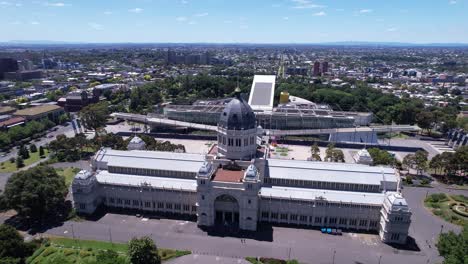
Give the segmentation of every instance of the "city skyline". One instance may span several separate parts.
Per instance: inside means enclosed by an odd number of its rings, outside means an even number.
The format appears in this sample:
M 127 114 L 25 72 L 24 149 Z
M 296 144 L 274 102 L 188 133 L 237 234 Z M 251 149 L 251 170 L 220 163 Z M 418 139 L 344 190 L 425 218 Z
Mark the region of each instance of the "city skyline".
M 245 1 L 219 2 L 213 0 L 205 1 L 169 1 L 165 0 L 113 1 L 111 5 L 101 2 L 85 1 L 25 1 L 7 0 L 0 2 L 0 22 L 5 25 L 0 42 L 17 41 L 35 41 L 39 40 L 92 43 L 155 43 L 308 43 L 320 43 L 349 41 L 372 42 L 435 43 L 468 43 L 468 29 L 462 26 L 468 24 L 468 19 L 465 15 L 467 8 L 466 1 L 435 0 L 422 3 L 397 0 L 391 3 L 383 1 L 330 1 L 294 0 L 249 2 Z

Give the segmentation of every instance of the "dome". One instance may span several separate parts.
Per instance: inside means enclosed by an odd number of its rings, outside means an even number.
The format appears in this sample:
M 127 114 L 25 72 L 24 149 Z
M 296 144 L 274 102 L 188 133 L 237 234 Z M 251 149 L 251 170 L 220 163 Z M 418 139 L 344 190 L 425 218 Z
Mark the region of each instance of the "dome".
M 245 130 L 252 129 L 256 128 L 256 121 L 255 116 L 250 105 L 240 97 L 239 93 L 238 95 L 229 102 L 221 114 L 220 119 L 218 125 L 228 130 Z

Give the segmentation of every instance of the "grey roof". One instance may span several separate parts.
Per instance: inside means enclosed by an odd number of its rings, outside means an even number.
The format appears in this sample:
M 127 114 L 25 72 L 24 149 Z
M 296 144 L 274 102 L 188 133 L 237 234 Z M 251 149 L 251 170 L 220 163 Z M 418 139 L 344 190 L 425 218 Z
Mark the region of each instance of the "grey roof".
M 299 200 L 309 201 L 318 200 L 324 200 L 334 202 L 352 203 L 357 204 L 378 205 L 382 205 L 385 198 L 385 194 L 383 193 L 350 192 L 346 191 L 340 191 L 316 189 L 295 188 L 291 187 L 284 187 L 275 186 L 271 187 L 261 187 L 259 195 L 263 198 L 277 198 Z
M 381 185 L 381 181 L 390 182 L 396 183 L 397 180 L 394 169 L 386 167 L 374 167 L 365 165 L 348 163 L 317 162 L 311 161 L 287 160 L 273 159 L 268 159 L 269 174 L 269 178 L 291 179 L 328 182 L 349 183 L 375 185 Z
M 406 201 L 401 194 L 397 193 L 390 193 L 387 197 L 388 200 L 391 206 L 391 210 L 394 211 L 409 211 L 409 209 L 408 205 Z
M 196 191 L 196 180 L 173 178 L 157 177 L 149 176 L 145 176 L 124 174 L 110 173 L 107 171 L 99 171 L 96 175 L 96 179 L 100 184 L 104 184 L 124 186 L 151 186 L 152 188 L 165 189 L 169 189 L 191 191 Z
M 100 150 L 95 157 L 95 161 L 106 162 L 108 166 L 135 168 L 140 168 L 172 171 L 197 172 L 203 164 L 205 160 L 203 154 L 196 154 L 180 153 L 156 151 L 139 151 L 141 150 L 126 151 L 114 150 L 105 148 Z
M 232 99 L 226 106 L 220 116 L 219 125 L 224 128 L 230 130 L 243 130 L 252 129 L 256 127 L 256 121 L 255 116 L 249 104 L 238 95 L 237 97 Z

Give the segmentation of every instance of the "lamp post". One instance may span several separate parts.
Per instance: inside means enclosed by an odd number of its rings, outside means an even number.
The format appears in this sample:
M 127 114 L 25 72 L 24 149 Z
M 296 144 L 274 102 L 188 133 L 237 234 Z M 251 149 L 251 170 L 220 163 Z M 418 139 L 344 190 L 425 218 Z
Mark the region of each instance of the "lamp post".
M 335 258 L 336 250 L 333 250 L 333 252 L 332 263 L 335 264 Z

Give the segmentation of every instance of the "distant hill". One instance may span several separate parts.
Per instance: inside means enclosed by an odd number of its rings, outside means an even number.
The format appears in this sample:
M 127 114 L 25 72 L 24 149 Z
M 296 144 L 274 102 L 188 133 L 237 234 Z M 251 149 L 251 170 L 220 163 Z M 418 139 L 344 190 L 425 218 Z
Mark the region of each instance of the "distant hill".
M 136 43 L 129 42 L 111 43 L 76 42 L 41 40 L 12 40 L 5 42 L 0 42 L 0 46 L 20 46 L 24 47 L 31 46 L 74 46 L 78 45 L 83 46 L 141 46 L 155 45 L 153 46 L 182 45 L 223 45 L 228 46 L 232 45 L 241 46 L 243 45 L 248 46 L 259 46 L 263 45 L 274 46 L 316 46 L 353 46 L 386 47 L 468 47 L 468 43 L 416 43 L 394 42 L 379 42 L 357 41 L 326 42 L 318 43 L 207 43 L 203 42 L 195 43 Z

